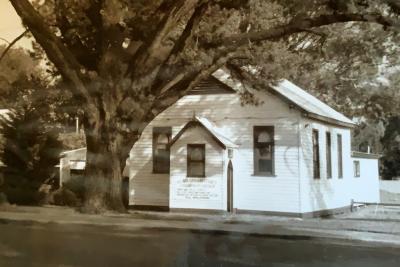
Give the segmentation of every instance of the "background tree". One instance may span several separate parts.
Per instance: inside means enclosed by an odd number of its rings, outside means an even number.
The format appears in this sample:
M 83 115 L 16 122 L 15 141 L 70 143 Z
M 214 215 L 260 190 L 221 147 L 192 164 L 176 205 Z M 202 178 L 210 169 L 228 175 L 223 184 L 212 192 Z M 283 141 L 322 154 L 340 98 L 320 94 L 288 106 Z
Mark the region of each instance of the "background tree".
M 396 117 L 392 117 L 388 120 L 388 124 L 383 137 L 382 140 L 384 155 L 381 160 L 382 162 L 382 178 L 390 180 L 396 177 L 400 177 L 400 116 Z
M 3 169 L 3 182 L 0 188 L 0 191 L 4 193 L 10 203 L 25 204 L 37 204 L 40 200 L 40 196 L 38 191 L 41 185 L 47 180 L 54 177 L 56 170 L 55 166 L 59 161 L 59 157 L 61 150 L 61 144 L 57 139 L 57 134 L 46 127 L 37 109 L 27 105 L 11 110 L 8 114 L 8 118 L 0 118 L 0 130 L 2 134 L 2 148 L 0 154 L 0 158 L 5 166 Z
M 25 50 L 21 48 L 10 48 L 1 60 L 0 63 L 0 108 L 6 108 L 11 107 L 18 100 L 18 96 L 22 91 L 17 89 L 22 85 L 26 85 L 30 83 L 34 77 L 40 77 L 42 70 L 38 67 L 40 62 L 31 57 L 29 53 Z M 7 45 L 0 45 L 0 55 L 6 49 Z
M 18 48 L 0 45 L 0 55 L 8 48 L 7 52 L 0 60 L 0 108 L 5 109 L 19 108 L 28 104 L 36 109 L 48 127 L 52 127 L 57 126 L 62 131 L 69 122 L 75 123 L 75 118 L 80 112 L 80 108 L 75 106 L 72 102 L 72 96 L 70 92 L 64 88 L 66 86 L 55 70 L 53 65 L 45 60 L 45 55 L 40 47 L 35 42 L 32 50 L 26 50 L 22 48 Z
M 52 67 L 43 65 L 43 52 L 34 44 L 34 51 L 28 51 L 21 48 L 8 47 L 2 46 L 0 50 L 0 78 L 0 108 L 11 109 L 11 121 L 0 121 L 0 139 L 3 140 L 3 130 L 5 136 L 4 144 L 0 145 L 0 159 L 8 164 L 5 169 L 6 183 L 3 187 L 0 180 L 0 186 L 9 196 L 11 202 L 22 204 L 37 204 L 40 197 L 37 191 L 38 187 L 55 174 L 55 166 L 58 162 L 59 154 L 65 145 L 65 135 L 61 135 L 67 120 L 80 112 L 78 107 L 70 108 L 68 91 L 61 89 L 63 85 L 56 75 L 54 79 Z M 76 137 L 73 141 L 80 140 Z M 58 139 L 63 142 L 62 146 Z M 1 181 L 4 176 L 2 172 Z
M 327 36 L 336 36 L 337 43 L 348 45 L 341 39 L 343 26 L 354 32 L 354 36 L 362 38 L 362 32 L 374 34 L 381 31 L 394 40 L 397 35 L 392 29 L 398 25 L 399 7 L 396 1 L 374 0 L 324 0 L 320 1 L 270 0 L 156 0 L 152 1 L 98 0 L 67 1 L 55 0 L 34 1 L 34 6 L 27 0 L 10 0 L 19 15 L 64 80 L 68 84 L 75 103 L 85 108 L 83 115 L 88 153 L 86 173 L 88 180 L 86 207 L 92 210 L 100 210 L 105 208 L 122 209 L 121 194 L 121 173 L 130 149 L 151 120 L 176 101 L 201 80 L 223 65 L 228 66 L 237 77 L 254 76 L 262 77 L 265 83 L 284 77 L 298 77 L 294 81 L 299 80 L 302 74 L 301 70 L 316 69 L 321 55 L 318 48 L 323 47 Z M 337 58 L 337 67 L 345 70 L 351 68 L 350 62 L 369 50 L 365 47 L 344 60 Z M 374 45 L 374 40 L 366 40 L 365 44 Z M 291 57 L 298 60 L 288 61 Z

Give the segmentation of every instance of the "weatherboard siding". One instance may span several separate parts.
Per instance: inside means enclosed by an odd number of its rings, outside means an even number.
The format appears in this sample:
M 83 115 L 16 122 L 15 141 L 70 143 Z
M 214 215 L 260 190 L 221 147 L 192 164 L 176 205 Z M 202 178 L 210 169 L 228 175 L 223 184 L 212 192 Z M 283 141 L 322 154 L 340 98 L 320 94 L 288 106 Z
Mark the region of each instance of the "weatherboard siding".
M 353 156 L 351 159 L 352 163 L 356 160 L 360 162 L 360 177 L 354 177 L 353 168 L 353 164 L 351 167 L 353 177 L 352 181 L 353 183 L 352 187 L 354 191 L 353 200 L 357 202 L 361 202 L 380 203 L 380 188 L 379 171 L 379 167 L 378 160 L 374 159 L 362 158 Z
M 182 98 L 154 119 L 146 128 L 141 137 L 132 149 L 128 160 L 130 183 L 130 205 L 145 205 L 168 206 L 170 198 L 170 180 L 168 174 L 152 174 L 152 128 L 158 126 L 172 126 L 172 138 L 176 135 L 179 131 L 195 114 L 208 119 L 215 124 L 224 135 L 239 146 L 235 151 L 233 161 L 234 179 L 234 192 L 233 201 L 234 208 L 242 210 L 257 210 L 287 212 L 299 212 L 300 208 L 299 197 L 299 162 L 298 123 L 300 119 L 300 113 L 275 96 L 267 94 L 258 94 L 259 99 L 264 103 L 258 106 L 250 105 L 242 106 L 238 94 L 219 94 L 217 95 L 189 95 Z M 253 127 L 259 125 L 275 125 L 275 177 L 270 177 L 253 176 Z M 211 209 L 226 209 L 226 161 L 225 166 L 221 179 L 222 183 L 223 199 L 221 203 L 220 199 L 210 206 Z M 171 154 L 171 166 L 175 165 L 173 152 Z M 186 165 L 180 165 L 180 172 L 185 172 Z
M 306 119 L 302 119 L 301 123 L 298 127 L 301 129 L 300 164 L 301 173 L 300 177 L 301 197 L 301 212 L 307 212 L 345 207 L 350 205 L 351 193 L 351 187 L 350 155 L 351 148 L 350 144 L 351 138 L 350 133 L 350 129 L 342 128 Z M 318 130 L 319 134 L 320 175 L 320 179 L 314 179 L 313 174 L 313 154 L 312 133 L 313 129 Z M 327 178 L 326 143 L 326 132 L 331 132 L 331 138 L 332 178 Z M 342 134 L 343 168 L 343 178 L 338 179 L 338 172 L 337 135 Z
M 351 130 L 313 121 L 308 119 L 302 119 L 300 126 L 301 132 L 300 161 L 301 212 L 307 212 L 339 208 L 349 206 L 352 200 L 361 201 L 375 202 L 379 193 L 377 163 L 376 159 L 367 160 L 361 159 L 361 178 L 354 178 L 353 163 L 354 158 L 351 157 Z M 313 161 L 312 130 L 316 128 L 319 132 L 320 174 L 320 179 L 314 179 L 313 174 Z M 332 147 L 331 151 L 332 165 L 332 178 L 327 178 L 326 141 L 326 132 L 331 132 L 331 141 Z M 343 172 L 343 178 L 339 178 L 338 166 L 337 141 L 337 134 L 342 134 Z
M 182 135 L 174 144 L 171 148 L 170 194 L 170 200 L 169 204 L 170 208 L 199 209 L 223 210 L 225 207 L 225 195 L 226 187 L 224 173 L 225 156 L 224 149 L 208 134 L 204 128 L 198 127 L 187 129 Z M 187 144 L 205 144 L 205 177 L 187 177 Z
M 282 119 L 266 119 L 262 121 L 249 120 L 243 121 L 240 125 L 238 132 L 241 137 L 241 146 L 236 152 L 233 163 L 234 173 L 234 208 L 241 210 L 257 210 L 279 212 L 299 212 L 298 193 L 298 143 L 297 130 L 295 126 L 298 120 L 296 117 L 288 118 Z M 253 125 L 273 125 L 275 130 L 275 151 L 274 156 L 275 176 L 260 176 L 254 175 L 253 160 Z

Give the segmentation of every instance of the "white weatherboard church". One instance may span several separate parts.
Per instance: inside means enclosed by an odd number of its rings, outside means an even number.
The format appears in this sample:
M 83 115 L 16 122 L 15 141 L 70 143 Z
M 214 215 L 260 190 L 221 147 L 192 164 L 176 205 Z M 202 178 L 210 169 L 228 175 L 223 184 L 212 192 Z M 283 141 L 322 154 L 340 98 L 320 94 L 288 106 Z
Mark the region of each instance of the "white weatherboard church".
M 285 80 L 260 92 L 252 90 L 261 105 L 242 105 L 240 94 L 242 90 L 241 84 L 232 80 L 225 70 L 219 70 L 158 116 L 149 124 L 131 150 L 124 173 L 129 179 L 129 206 L 138 209 L 187 210 L 209 212 L 240 212 L 300 216 L 317 216 L 348 209 L 352 201 L 379 203 L 379 187 L 378 156 L 366 153 L 351 152 L 351 128 L 355 126 L 352 121 L 293 84 Z M 60 163 L 60 185 L 69 179 L 71 170 L 81 172 L 85 166 L 86 148 L 66 152 Z
M 266 88 L 265 92 L 254 91 L 255 96 L 263 103 L 257 106 L 241 104 L 239 83 L 234 82 L 224 70 L 220 70 L 155 118 L 146 128 L 138 142 L 132 148 L 125 173 L 129 176 L 129 205 L 139 209 L 164 208 L 170 210 L 191 210 L 237 212 L 248 212 L 302 216 L 320 215 L 348 208 L 352 200 L 367 202 L 379 202 L 379 180 L 377 155 L 351 152 L 351 129 L 354 125 L 352 121 L 285 79 L 276 85 Z

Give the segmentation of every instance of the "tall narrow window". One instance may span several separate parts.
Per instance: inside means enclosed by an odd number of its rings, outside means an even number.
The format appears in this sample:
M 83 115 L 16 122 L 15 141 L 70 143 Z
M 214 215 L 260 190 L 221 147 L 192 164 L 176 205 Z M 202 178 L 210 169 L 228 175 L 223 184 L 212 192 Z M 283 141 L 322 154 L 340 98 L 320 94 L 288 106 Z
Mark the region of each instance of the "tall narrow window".
M 338 163 L 338 178 L 343 178 L 343 163 L 342 146 L 342 136 L 343 135 L 339 134 L 337 136 L 337 145 Z
M 187 147 L 187 176 L 190 177 L 205 177 L 205 144 L 188 144 Z
M 261 175 L 270 176 L 274 175 L 274 126 L 255 126 L 254 129 L 254 175 Z
M 320 164 L 319 145 L 319 134 L 318 130 L 314 129 L 313 128 L 312 134 L 313 152 L 313 173 L 314 179 L 319 179 L 320 177 Z
M 332 178 L 332 166 L 331 149 L 331 134 L 330 132 L 326 132 L 326 162 L 327 174 L 327 178 Z
M 169 173 L 170 167 L 170 151 L 168 145 L 171 139 L 171 127 L 154 127 L 153 130 L 153 173 Z
M 360 177 L 360 163 L 359 161 L 355 161 L 353 162 L 354 166 L 354 177 Z

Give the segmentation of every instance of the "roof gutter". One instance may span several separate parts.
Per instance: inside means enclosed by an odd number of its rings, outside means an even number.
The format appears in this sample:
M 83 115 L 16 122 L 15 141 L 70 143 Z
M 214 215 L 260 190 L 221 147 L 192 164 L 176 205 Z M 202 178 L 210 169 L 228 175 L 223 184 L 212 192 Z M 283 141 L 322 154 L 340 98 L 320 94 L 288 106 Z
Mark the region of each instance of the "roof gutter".
M 340 126 L 353 129 L 354 127 L 355 129 L 356 125 L 355 123 L 349 123 L 341 121 L 327 117 L 323 116 L 318 114 L 312 113 L 305 111 L 305 113 L 306 117 L 331 124 Z

